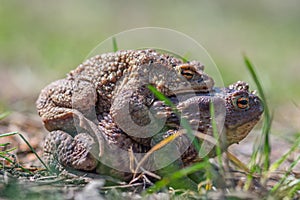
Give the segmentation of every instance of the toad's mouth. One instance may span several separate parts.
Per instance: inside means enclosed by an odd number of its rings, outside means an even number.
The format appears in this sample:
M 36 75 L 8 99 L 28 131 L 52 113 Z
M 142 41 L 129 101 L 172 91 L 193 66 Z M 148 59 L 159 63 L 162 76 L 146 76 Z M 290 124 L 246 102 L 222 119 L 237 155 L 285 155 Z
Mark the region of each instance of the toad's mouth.
M 256 115 L 258 116 L 253 116 L 250 120 L 242 122 L 244 121 L 240 120 L 240 123 L 239 123 L 232 125 L 228 125 L 227 123 L 227 129 L 231 129 L 232 130 L 237 129 L 241 129 L 246 126 L 248 126 L 252 124 L 253 124 L 252 128 L 253 127 L 257 124 L 261 117 L 261 114 Z
M 176 89 L 176 91 L 172 92 L 176 95 L 177 94 L 192 93 L 196 93 L 195 94 L 200 92 L 203 93 L 208 93 L 212 90 L 210 89 L 206 86 L 204 87 L 198 87 L 184 88 L 180 88 Z
M 260 119 L 260 117 L 258 117 L 246 123 L 240 125 L 233 128 L 231 127 L 232 128 L 227 127 L 226 136 L 227 140 L 229 144 L 238 143 L 246 137 L 257 123 Z

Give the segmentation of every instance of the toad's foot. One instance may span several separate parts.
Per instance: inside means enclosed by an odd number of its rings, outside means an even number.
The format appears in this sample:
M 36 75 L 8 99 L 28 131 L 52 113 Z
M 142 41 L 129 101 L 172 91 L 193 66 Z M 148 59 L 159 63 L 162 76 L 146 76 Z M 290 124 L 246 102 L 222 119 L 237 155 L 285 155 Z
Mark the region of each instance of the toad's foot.
M 94 140 L 90 135 L 85 133 L 81 133 L 77 135 L 73 138 L 69 134 L 62 131 L 53 131 L 47 135 L 44 145 L 44 156 L 46 163 L 49 167 L 55 171 L 62 172 L 66 168 L 70 168 L 78 170 L 91 171 L 95 169 L 98 163 L 95 157 L 92 152 L 95 152 L 97 148 L 96 147 L 97 145 Z

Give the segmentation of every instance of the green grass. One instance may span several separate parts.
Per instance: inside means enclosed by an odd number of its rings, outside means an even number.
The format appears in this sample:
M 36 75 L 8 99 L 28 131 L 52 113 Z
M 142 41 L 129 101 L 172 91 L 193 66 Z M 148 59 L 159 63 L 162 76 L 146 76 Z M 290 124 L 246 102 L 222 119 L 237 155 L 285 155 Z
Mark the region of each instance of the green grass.
M 245 64 L 251 75 L 258 89 L 259 96 L 261 97 L 263 103 L 264 109 L 264 119 L 262 132 L 262 136 L 261 141 L 263 141 L 263 151 L 260 155 L 264 156 L 260 158 L 259 159 L 259 160 L 263 160 L 264 165 L 263 166 L 263 170 L 268 170 L 270 163 L 269 159 L 271 150 L 270 147 L 269 138 L 272 121 L 272 119 L 267 102 L 266 96 L 258 77 L 253 65 L 250 61 L 246 56 L 244 56 L 244 60 Z M 258 154 L 254 154 L 252 155 L 256 155 Z
M 116 52 L 118 51 L 118 47 L 117 42 L 115 37 L 112 38 L 113 47 L 113 51 Z
M 38 155 L 34 149 L 23 135 L 18 132 L 8 132 L 10 133 L 6 133 L 0 134 L 0 138 L 5 137 L 16 135 L 18 135 L 26 144 L 35 155 L 45 168 L 49 171 L 50 171 L 50 170 L 40 157 Z M 8 154 L 11 150 L 10 151 L 6 152 L 8 151 L 1 151 L 2 154 L 3 152 L 3 157 L 8 159 L 8 157 L 4 156 Z M 13 148 L 14 150 L 17 148 Z M 22 169 L 24 169 L 23 167 Z
M 250 164 L 250 173 L 247 178 L 247 181 L 244 188 L 247 190 L 250 186 L 250 184 L 252 180 L 252 175 L 255 173 L 259 173 L 261 174 L 268 171 L 270 164 L 270 150 L 271 152 L 269 137 L 271 126 L 272 120 L 270 112 L 268 106 L 264 91 L 260 81 L 253 65 L 248 58 L 244 55 L 244 61 L 247 68 L 256 85 L 258 89 L 259 97 L 260 95 L 264 108 L 263 121 L 263 125 L 261 137 L 259 140 L 259 146 L 255 147 L 251 157 Z M 263 166 L 260 165 L 263 163 Z
M 6 146 L 10 145 L 10 143 L 0 143 L 0 149 L 1 147 L 0 156 L 1 158 L 7 161 L 12 165 L 20 168 L 24 171 L 31 174 L 33 173 L 31 172 L 22 166 L 17 162 L 16 161 L 11 159 L 11 157 L 15 157 L 15 155 L 10 152 L 12 152 L 16 150 L 18 148 L 14 147 L 9 149 L 6 149 Z M 11 132 L 7 133 L 4 133 L 0 134 L 0 139 L 6 137 L 17 135 L 21 138 L 35 155 L 45 168 L 46 170 L 50 171 L 48 167 L 39 156 L 29 142 L 23 135 L 18 132 Z M 2 120 L 10 114 L 10 112 L 6 111 L 8 112 L 1 113 L 0 116 L 0 120 Z M 5 168 L 4 164 L 0 162 L 0 166 L 3 168 Z M 2 150 L 3 149 L 5 150 Z
M 0 120 L 1 120 L 8 116 L 10 113 L 11 112 L 7 111 L 0 114 Z
M 6 143 L 0 143 L 0 150 L 1 148 L 0 154 L 0 158 L 4 159 L 6 161 L 15 167 L 19 167 L 20 168 L 26 172 L 31 173 L 30 171 L 24 168 L 16 162 L 16 158 L 14 154 L 12 152 L 16 150 L 16 147 L 10 148 L 11 149 L 7 149 L 5 148 L 11 144 L 8 142 Z M 8 133 L 0 134 L 0 138 L 11 136 L 17 134 L 17 132 L 13 132 L 15 133 Z M 1 120 L 8 116 L 10 112 L 5 112 L 0 114 L 0 120 Z M 0 162 L 0 166 L 1 168 L 5 168 L 5 166 L 4 162 Z M 24 136 L 23 138 L 25 139 Z
M 246 66 L 258 89 L 258 93 L 262 100 L 264 108 L 264 114 L 262 132 L 261 137 L 259 140 L 259 145 L 253 148 L 254 150 L 251 158 L 250 165 L 250 172 L 247 177 L 247 181 L 245 185 L 244 189 L 248 190 L 251 182 L 255 173 L 261 175 L 261 184 L 265 186 L 266 183 L 272 172 L 273 172 L 287 159 L 290 154 L 299 148 L 300 144 L 300 137 L 298 138 L 288 152 L 272 164 L 270 164 L 270 155 L 271 151 L 270 142 L 270 134 L 272 119 L 263 87 L 255 70 L 255 68 L 251 62 L 248 57 L 244 56 L 244 61 Z M 296 188 L 299 188 L 299 182 L 291 184 L 288 182 L 286 182 L 288 175 L 290 175 L 293 168 L 300 160 L 300 156 L 293 162 L 292 162 L 289 168 L 279 182 L 275 185 L 272 188 L 269 192 L 269 195 L 276 197 L 285 197 L 281 195 L 283 191 L 278 188 L 284 188 L 284 190 L 289 190 L 288 197 L 292 198 L 292 195 L 296 195 Z

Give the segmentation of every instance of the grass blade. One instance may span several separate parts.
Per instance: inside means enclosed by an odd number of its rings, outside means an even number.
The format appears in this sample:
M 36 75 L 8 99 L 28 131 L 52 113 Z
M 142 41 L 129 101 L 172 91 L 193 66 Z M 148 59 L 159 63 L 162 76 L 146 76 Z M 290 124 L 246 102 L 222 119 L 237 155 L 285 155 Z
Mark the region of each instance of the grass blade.
M 228 158 L 234 165 L 243 170 L 247 173 L 249 173 L 249 171 L 250 171 L 246 165 L 235 156 L 228 151 L 226 151 L 226 154 Z
M 118 47 L 117 42 L 115 37 L 112 37 L 113 49 L 114 52 L 117 52 L 118 51 Z
M 8 158 L 13 156 L 13 154 L 10 154 L 10 152 L 15 150 L 18 149 L 14 147 L 14 148 L 9 149 L 4 151 L 0 151 L 0 158 L 2 158 L 13 165 L 20 168 L 24 171 L 31 174 L 33 173 L 27 169 L 23 167 L 15 161 L 11 160 L 12 159 Z M 5 167 L 4 163 L 0 163 L 0 167 L 1 165 L 4 168 Z
M 8 157 L 1 154 L 0 153 L 0 157 L 4 159 L 10 163 L 14 163 L 14 161 L 13 161 L 9 158 Z
M 175 111 L 177 115 L 178 113 L 178 112 L 175 105 L 171 102 L 171 100 L 166 97 L 153 86 L 152 85 L 148 85 L 148 88 L 156 97 L 157 98 L 162 101 L 164 101 L 164 103 L 172 108 L 174 112 Z
M 287 198 L 288 196 L 291 200 L 296 194 L 296 193 L 300 191 L 300 180 L 298 180 L 298 183 L 297 183 L 292 187 L 288 193 Z
M 296 141 L 287 153 L 286 153 L 282 156 L 270 166 L 269 173 L 273 172 L 274 171 L 287 159 L 290 154 L 299 148 L 300 144 L 300 137 L 298 137 Z
M 4 147 L 10 144 L 12 144 L 8 142 L 6 143 L 0 144 L 0 147 Z
M 191 166 L 183 168 L 176 172 L 171 174 L 170 176 L 166 177 L 159 181 L 155 183 L 156 184 L 152 186 L 146 191 L 150 193 L 158 191 L 172 182 L 173 182 L 183 177 L 196 172 L 202 169 L 206 169 L 208 164 L 206 163 L 208 162 L 203 161 L 203 162 L 195 164 Z
M 264 91 L 258 77 L 253 65 L 248 58 L 244 54 L 244 60 L 245 64 L 253 79 L 256 85 L 264 107 L 264 120 L 262 133 L 263 141 L 264 141 L 263 148 L 263 158 L 260 158 L 260 160 L 263 159 L 263 170 L 266 171 L 267 171 L 270 165 L 270 159 L 269 161 L 270 153 L 271 149 L 269 141 L 269 137 L 272 119 L 267 103 Z
M 8 149 L 3 152 L 8 153 L 9 153 L 17 149 L 18 148 L 14 147 L 9 149 Z
M 222 153 L 220 145 L 219 136 L 219 135 L 216 122 L 215 115 L 215 111 L 213 101 L 213 99 L 211 99 L 210 104 L 210 109 L 211 123 L 212 127 L 213 135 L 217 142 L 216 147 L 216 151 L 215 149 L 217 157 L 220 167 L 221 170 L 222 162 L 222 156 L 221 158 Z
M 18 132 L 8 132 L 10 133 L 6 133 L 0 134 L 0 139 L 1 137 L 5 137 L 12 136 L 18 134 Z
M 0 120 L 1 120 L 8 116 L 10 113 L 11 112 L 7 111 L 5 112 L 0 114 Z
M 285 173 L 284 175 L 278 183 L 274 185 L 274 186 L 271 190 L 270 192 L 273 193 L 275 193 L 284 182 L 287 178 L 288 176 L 296 165 L 297 165 L 300 160 L 300 154 L 297 159 L 292 162 L 288 169 Z
M 169 143 L 177 138 L 183 134 L 183 132 L 181 131 L 179 131 L 161 141 L 150 149 L 140 161 L 137 165 L 135 170 L 134 173 L 134 174 L 138 174 L 137 173 L 138 170 L 141 166 L 150 156 L 152 154 L 156 151 L 160 149 Z

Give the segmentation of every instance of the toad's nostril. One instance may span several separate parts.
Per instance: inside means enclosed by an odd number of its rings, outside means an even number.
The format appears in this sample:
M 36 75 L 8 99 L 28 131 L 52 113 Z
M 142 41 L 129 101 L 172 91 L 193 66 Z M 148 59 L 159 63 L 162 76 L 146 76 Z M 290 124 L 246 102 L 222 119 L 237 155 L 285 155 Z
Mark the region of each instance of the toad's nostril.
M 199 83 L 203 82 L 203 78 L 200 78 L 196 81 Z

